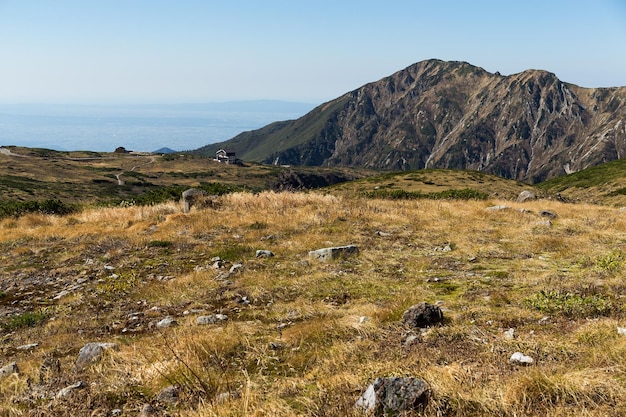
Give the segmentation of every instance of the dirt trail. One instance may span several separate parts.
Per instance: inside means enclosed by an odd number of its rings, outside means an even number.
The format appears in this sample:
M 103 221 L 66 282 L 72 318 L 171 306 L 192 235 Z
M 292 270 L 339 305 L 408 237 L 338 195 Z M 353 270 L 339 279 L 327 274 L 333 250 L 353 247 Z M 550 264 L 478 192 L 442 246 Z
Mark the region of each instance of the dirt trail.
M 133 166 L 130 170 L 126 171 L 123 171 L 118 174 L 115 174 L 119 186 L 123 186 L 124 182 L 121 178 L 122 175 L 126 172 L 132 172 L 139 168 L 143 166 L 145 166 L 155 162 L 157 160 L 156 159 L 153 155 L 148 162 L 138 165 Z

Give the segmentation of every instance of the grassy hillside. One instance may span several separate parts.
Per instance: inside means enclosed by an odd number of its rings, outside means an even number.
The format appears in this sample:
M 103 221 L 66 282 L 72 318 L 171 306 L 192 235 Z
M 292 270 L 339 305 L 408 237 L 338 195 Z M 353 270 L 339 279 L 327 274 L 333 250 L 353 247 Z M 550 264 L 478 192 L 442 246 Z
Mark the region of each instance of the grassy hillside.
M 553 179 L 537 185 L 542 189 L 553 194 L 557 193 L 571 200 L 623 206 L 626 205 L 626 160 L 622 159 L 618 159 L 604 164 L 593 167 L 571 174 Z
M 399 191 L 406 192 L 410 198 L 411 194 L 435 196 L 439 194 L 444 195 L 452 191 L 465 191 L 469 190 L 484 198 L 516 199 L 520 192 L 524 190 L 531 190 L 540 196 L 547 194 L 535 187 L 518 181 L 504 179 L 494 175 L 473 171 L 427 169 L 417 171 L 388 173 L 375 175 L 349 182 L 335 185 L 331 188 L 332 192 L 348 193 L 353 195 L 392 196 Z
M 167 155 L 98 153 L 94 152 L 61 152 L 43 149 L 4 147 L 4 153 L 0 153 L 0 191 L 3 201 L 38 201 L 55 198 L 65 203 L 93 204 L 98 205 L 123 202 L 151 203 L 179 198 L 181 190 L 191 187 L 206 186 L 210 191 L 216 183 L 223 187 L 257 191 L 270 189 L 285 173 L 314 174 L 325 175 L 330 174 L 350 178 L 368 175 L 364 170 L 318 169 L 303 167 L 287 168 L 247 163 L 243 166 L 221 164 L 208 157 L 184 154 Z
M 182 214 L 177 204 L 90 209 L 65 216 L 34 214 L 0 220 L 0 367 L 15 361 L 20 371 L 0 379 L 0 416 L 136 416 L 149 404 L 158 416 L 351 416 L 358 396 L 377 376 L 417 376 L 430 384 L 430 400 L 424 415 L 469 416 L 499 415 L 536 416 L 600 416 L 625 414 L 626 336 L 619 335 L 616 327 L 625 325 L 623 275 L 626 270 L 625 214 L 616 208 L 542 200 L 521 204 L 505 200 L 387 200 L 345 195 L 264 192 L 223 195 L 214 208 Z M 399 323 L 405 308 L 422 301 L 441 305 L 445 318 L 443 325 L 417 332 Z M 308 258 L 308 250 L 344 244 L 359 245 L 359 255 L 326 263 Z M 82 369 L 74 367 L 80 349 L 88 342 L 116 343 L 99 360 Z M 534 365 L 523 367 L 508 362 L 517 350 L 534 358 Z M 197 317 L 224 314 L 212 324 L 197 325 Z M 174 401 L 163 394 L 164 387 L 177 386 L 178 398 Z M 274 257 L 256 258 L 257 249 L 272 250 Z M 169 316 L 178 324 L 161 328 L 156 324 Z M 546 209 L 558 215 L 549 221 L 540 214 Z M 83 381 L 67 394 L 61 389 Z M 488 209 L 506 204 L 510 209 Z

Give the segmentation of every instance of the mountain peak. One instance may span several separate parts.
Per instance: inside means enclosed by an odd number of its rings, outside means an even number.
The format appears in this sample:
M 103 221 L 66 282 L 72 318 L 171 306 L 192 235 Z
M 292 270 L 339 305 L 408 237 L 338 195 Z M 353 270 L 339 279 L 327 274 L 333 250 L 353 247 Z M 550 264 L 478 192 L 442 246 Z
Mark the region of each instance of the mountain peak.
M 350 166 L 397 170 L 429 168 L 448 168 L 477 170 L 528 182 L 537 182 L 621 157 L 626 154 L 626 127 L 620 121 L 626 119 L 626 107 L 620 93 L 624 89 L 586 89 L 562 82 L 551 72 L 532 69 L 508 76 L 492 73 L 466 62 L 429 59 L 414 64 L 378 81 L 367 84 L 317 108 L 298 120 L 273 124 L 258 130 L 241 134 L 226 143 L 212 145 L 202 150 L 207 151 L 225 146 L 236 150 L 240 158 L 269 163 L 303 165 Z

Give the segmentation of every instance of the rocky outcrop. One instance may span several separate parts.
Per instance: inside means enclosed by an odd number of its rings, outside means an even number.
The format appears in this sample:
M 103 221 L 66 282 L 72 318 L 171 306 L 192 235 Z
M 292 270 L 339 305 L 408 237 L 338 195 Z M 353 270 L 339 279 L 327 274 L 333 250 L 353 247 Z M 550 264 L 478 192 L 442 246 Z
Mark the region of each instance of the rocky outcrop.
M 413 65 L 379 81 L 368 84 L 320 106 L 298 120 L 276 123 L 255 131 L 243 133 L 229 141 L 201 148 L 208 153 L 214 148 L 227 146 L 235 150 L 242 159 L 277 164 L 328 166 L 344 166 L 399 170 L 430 168 L 448 168 L 478 170 L 505 177 L 534 183 L 623 157 L 626 153 L 626 87 L 589 89 L 562 82 L 554 74 L 544 71 L 530 70 L 508 76 L 493 74 L 464 62 L 446 62 L 438 60 L 428 60 Z

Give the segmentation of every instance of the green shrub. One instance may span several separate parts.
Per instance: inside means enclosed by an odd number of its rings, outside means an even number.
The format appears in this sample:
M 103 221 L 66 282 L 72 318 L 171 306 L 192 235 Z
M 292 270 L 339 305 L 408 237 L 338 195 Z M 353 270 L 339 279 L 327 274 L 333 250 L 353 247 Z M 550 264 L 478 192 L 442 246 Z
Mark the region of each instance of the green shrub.
M 35 312 L 26 312 L 22 314 L 12 317 L 5 319 L 0 323 L 0 327 L 5 331 L 9 332 L 18 329 L 33 326 L 45 320 L 47 316 L 44 312 L 39 311 Z
M 613 302 L 606 296 L 599 294 L 582 295 L 575 293 L 557 290 L 542 291 L 525 301 L 529 306 L 547 314 L 556 314 L 571 318 L 585 318 L 610 315 L 615 309 Z
M 48 199 L 40 201 L 6 201 L 0 202 L 0 218 L 13 217 L 18 217 L 28 213 L 36 213 L 60 215 L 65 215 L 73 213 L 79 210 L 79 206 L 76 204 L 65 203 L 57 199 Z
M 426 199 L 433 199 L 437 200 L 441 199 L 448 200 L 485 200 L 489 197 L 488 194 L 472 189 L 453 189 L 432 193 L 412 192 L 399 189 L 381 189 L 377 190 L 371 191 L 365 193 L 365 197 L 370 198 L 375 198 L 397 200 Z

